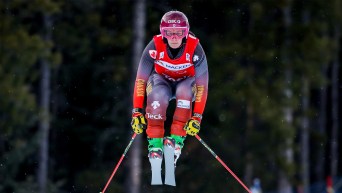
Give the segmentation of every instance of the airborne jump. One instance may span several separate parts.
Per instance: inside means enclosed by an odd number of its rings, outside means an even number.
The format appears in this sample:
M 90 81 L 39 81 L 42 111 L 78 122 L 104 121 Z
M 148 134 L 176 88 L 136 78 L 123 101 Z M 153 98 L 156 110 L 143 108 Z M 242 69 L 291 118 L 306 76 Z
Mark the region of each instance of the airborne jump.
M 151 164 L 152 174 L 151 184 L 156 185 L 163 184 L 161 176 L 161 168 L 163 157 L 165 160 L 165 184 L 175 186 L 174 174 L 176 163 L 181 153 L 187 134 L 194 136 L 199 132 L 202 115 L 206 105 L 208 86 L 208 65 L 205 53 L 198 39 L 189 31 L 190 27 L 188 20 L 185 14 L 179 11 L 169 11 L 162 17 L 160 25 L 160 34 L 155 36 L 144 49 L 137 72 L 134 90 L 133 101 L 132 121 L 131 124 L 134 132 L 138 134 L 142 133 L 144 128 L 146 128 L 148 144 L 148 156 Z M 164 122 L 166 119 L 166 113 L 169 101 L 173 99 L 177 101 L 170 132 L 170 136 L 164 136 Z M 144 109 L 144 104 L 145 95 L 147 98 L 146 106 Z

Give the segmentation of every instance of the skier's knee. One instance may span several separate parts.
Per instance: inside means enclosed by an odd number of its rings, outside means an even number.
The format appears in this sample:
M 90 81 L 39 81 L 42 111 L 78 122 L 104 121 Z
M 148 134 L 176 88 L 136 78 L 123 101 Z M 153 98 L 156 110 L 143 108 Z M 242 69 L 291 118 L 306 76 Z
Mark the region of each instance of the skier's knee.
M 148 120 L 149 121 L 165 121 L 166 119 L 166 111 L 168 104 L 168 97 L 167 97 L 163 95 L 153 94 L 153 96 L 149 97 L 147 101 L 146 113 L 146 117 Z
M 154 88 L 153 89 L 147 96 L 147 109 L 152 108 L 152 109 L 163 108 L 167 107 L 169 102 L 170 96 L 170 92 L 168 88 L 163 86 L 158 86 Z

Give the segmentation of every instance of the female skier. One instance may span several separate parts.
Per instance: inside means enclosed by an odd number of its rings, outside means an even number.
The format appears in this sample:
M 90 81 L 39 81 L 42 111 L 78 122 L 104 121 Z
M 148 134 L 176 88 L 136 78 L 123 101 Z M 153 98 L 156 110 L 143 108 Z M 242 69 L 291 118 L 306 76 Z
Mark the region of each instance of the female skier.
M 142 55 L 137 72 L 134 89 L 133 101 L 132 120 L 131 124 L 134 132 L 140 135 L 147 126 L 148 154 L 152 169 L 152 184 L 162 184 L 160 173 L 163 156 L 165 157 L 165 184 L 171 185 L 175 186 L 174 175 L 174 167 L 184 145 L 184 141 L 187 134 L 193 136 L 199 132 L 203 112 L 206 104 L 208 87 L 208 67 L 205 53 L 198 39 L 189 30 L 190 26 L 187 18 L 185 14 L 179 11 L 169 11 L 162 17 L 160 25 L 160 34 L 154 36 L 145 48 Z M 164 137 L 164 122 L 166 119 L 166 112 L 171 99 L 176 99 L 176 105 L 171 125 L 170 136 Z M 145 96 L 147 97 L 145 111 L 143 113 Z

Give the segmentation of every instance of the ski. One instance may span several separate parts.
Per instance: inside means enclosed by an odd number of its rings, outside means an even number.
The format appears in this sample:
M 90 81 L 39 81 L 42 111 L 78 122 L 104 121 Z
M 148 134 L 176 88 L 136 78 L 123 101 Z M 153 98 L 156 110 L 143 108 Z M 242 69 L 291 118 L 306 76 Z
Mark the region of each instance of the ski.
M 164 149 L 165 167 L 165 184 L 168 185 L 172 186 L 176 186 L 175 177 L 175 162 L 174 158 L 175 154 L 174 155 L 175 145 L 175 140 L 171 138 L 166 137 L 165 139 L 164 137 Z
M 162 160 L 163 156 L 161 151 L 159 152 L 150 152 L 149 156 L 149 160 L 151 165 L 152 175 L 151 181 L 151 185 L 162 185 L 161 170 Z

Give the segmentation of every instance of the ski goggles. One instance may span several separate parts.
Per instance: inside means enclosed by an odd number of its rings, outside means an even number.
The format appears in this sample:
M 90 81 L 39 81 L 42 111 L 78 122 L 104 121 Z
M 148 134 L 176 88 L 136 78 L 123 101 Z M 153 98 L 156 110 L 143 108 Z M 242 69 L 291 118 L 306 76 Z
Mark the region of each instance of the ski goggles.
M 162 29 L 162 33 L 163 37 L 168 38 L 176 37 L 177 39 L 181 39 L 185 37 L 187 35 L 187 31 L 186 28 L 180 27 L 174 28 L 176 27 L 165 27 Z

